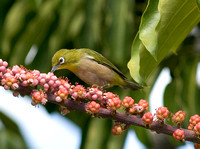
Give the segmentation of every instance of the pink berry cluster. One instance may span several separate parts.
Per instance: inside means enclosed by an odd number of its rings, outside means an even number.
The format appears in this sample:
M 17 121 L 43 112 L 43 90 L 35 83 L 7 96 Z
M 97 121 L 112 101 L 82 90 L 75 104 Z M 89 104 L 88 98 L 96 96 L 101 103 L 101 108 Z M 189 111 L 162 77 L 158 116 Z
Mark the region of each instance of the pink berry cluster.
M 102 90 L 96 87 L 91 87 L 90 89 L 89 87 L 87 94 L 87 98 L 91 100 L 95 100 L 93 101 L 97 100 L 102 102 L 103 98 L 103 94 Z
M 44 74 L 46 73 L 41 73 L 37 70 L 28 70 L 21 66 L 20 67 L 16 65 L 11 68 L 7 68 L 8 64 L 8 63 L 0 59 L 0 82 L 2 86 L 6 89 L 9 89 L 14 91 L 13 95 L 16 96 L 19 94 L 18 90 L 19 86 L 24 92 L 26 91 L 31 95 L 32 99 L 32 104 L 35 105 L 39 103 L 45 104 L 47 101 L 47 94 L 45 93 L 50 92 L 55 94 L 57 100 L 55 101 L 60 101 L 65 98 L 66 99 L 69 93 L 70 85 L 66 79 L 57 78 L 54 74 L 49 72 L 50 73 Z
M 144 114 L 142 118 L 144 124 L 146 125 L 150 125 L 153 121 L 153 116 L 151 112 L 148 112 Z
M 74 100 L 78 100 L 85 99 L 87 95 L 86 89 L 81 85 L 77 85 L 79 84 L 75 85 L 72 85 L 69 91 L 70 94 Z
M 176 112 L 173 116 L 172 114 L 172 122 L 179 124 L 185 120 L 185 117 L 186 113 L 182 111 L 180 111 Z
M 156 114 L 155 114 L 157 119 L 160 121 L 164 121 L 162 120 L 167 119 L 170 113 L 168 109 L 166 108 L 168 107 L 160 107 L 156 110 Z
M 175 140 L 184 142 L 185 140 L 184 131 L 180 129 L 176 129 L 174 133 L 173 132 L 173 136 Z
M 0 78 L 4 77 L 3 76 L 3 74 L 5 74 L 7 70 L 6 68 L 8 65 L 8 63 L 7 62 L 2 60 L 1 58 L 0 61 Z
M 121 125 L 123 124 L 117 123 L 112 127 L 112 129 L 111 130 L 114 135 L 120 135 L 124 130 L 123 126 Z
M 126 96 L 123 100 L 122 104 L 124 108 L 131 108 L 132 107 L 134 103 L 134 99 L 133 99 L 130 97 Z
M 189 130 L 193 130 L 193 129 L 195 126 L 196 125 L 200 122 L 200 116 L 198 114 L 194 114 L 196 115 L 191 116 L 189 122 L 190 123 L 188 127 Z
M 33 90 L 31 94 L 32 100 L 32 105 L 37 105 L 35 104 L 42 103 L 44 105 L 47 101 L 47 95 L 41 90 L 37 91 L 39 90 Z
M 167 119 L 168 121 L 170 113 L 168 109 L 166 108 L 168 107 L 158 107 L 160 108 L 156 109 L 156 113 L 154 115 L 150 112 L 147 112 L 143 114 L 142 119 L 143 122 L 148 129 L 149 126 L 150 128 L 154 118 L 155 115 L 156 120 L 154 120 L 159 122 L 160 122 L 161 126 L 164 124 L 164 120 Z M 185 117 L 185 113 L 183 111 L 179 111 L 174 114 L 174 116 L 171 112 L 172 117 L 172 121 L 173 123 L 177 123 L 180 128 L 180 123 L 184 121 Z M 142 101 L 137 104 L 143 105 L 147 105 L 146 103 L 143 99 Z M 145 106 L 145 108 L 148 109 L 148 108 L 149 107 Z
M 154 116 L 158 122 L 164 123 L 164 119 L 168 119 L 170 112 L 166 107 L 159 107 L 154 115 L 148 111 L 149 104 L 145 99 L 140 99 L 138 103 L 135 103 L 134 99 L 127 96 L 121 101 L 118 95 L 114 94 L 111 92 L 106 92 L 99 88 L 95 86 L 88 88 L 86 88 L 79 84 L 73 85 L 70 84 L 67 78 L 58 78 L 52 73 L 41 73 L 37 70 L 33 70 L 33 71 L 25 69 L 23 66 L 18 66 L 16 65 L 11 68 L 8 68 L 8 63 L 0 58 L 0 86 L 2 86 L 6 89 L 12 90 L 14 91 L 13 96 L 24 95 L 30 95 L 32 99 L 32 105 L 36 105 L 40 103 L 44 105 L 47 101 L 47 97 L 52 94 L 55 98 L 55 101 L 59 103 L 61 102 L 66 103 L 67 99 L 76 101 L 77 104 L 81 102 L 86 104 L 85 108 L 86 112 L 94 116 L 98 116 L 99 111 L 101 111 L 101 108 L 106 108 L 115 114 L 117 109 L 124 108 L 127 114 L 139 115 L 143 122 L 146 127 L 150 127 L 153 122 Z M 196 114 L 190 118 L 188 129 L 194 131 L 196 135 L 200 136 L 200 116 Z M 185 117 L 185 113 L 183 111 L 179 111 L 172 116 L 172 122 L 179 124 L 184 121 Z M 116 123 L 112 128 L 112 132 L 114 135 L 118 135 L 122 133 L 125 129 L 121 123 Z M 184 130 L 178 129 L 173 133 L 173 137 L 177 140 L 184 141 Z M 61 107 L 62 114 L 66 114 L 70 112 L 66 107 Z M 196 148 L 199 148 L 200 144 L 195 144 Z
M 37 80 L 39 81 L 39 85 L 40 85 L 44 87 L 44 91 L 46 92 L 49 91 L 53 92 L 54 91 L 56 90 L 53 90 L 61 84 L 61 80 L 58 79 L 54 74 L 49 72 L 48 74 L 42 73 L 38 73 L 40 72 L 36 71 L 38 74 L 38 76 Z
M 68 80 L 60 79 L 60 78 L 54 81 L 56 82 L 54 83 L 55 87 L 50 90 L 53 90 L 54 91 L 55 99 L 57 102 L 60 102 L 66 99 L 67 99 L 68 95 L 69 95 L 69 91 L 71 86 L 70 85 L 68 82 Z
M 88 113 L 93 115 L 94 114 L 98 113 L 100 108 L 100 104 L 94 101 L 90 101 L 92 102 L 89 102 L 88 108 L 86 110 Z
M 198 123 L 194 126 L 193 130 L 196 134 L 197 135 L 199 136 L 200 134 L 200 123 Z
M 192 116 L 191 115 L 189 122 L 190 123 L 188 127 L 189 130 L 193 130 L 194 131 L 196 135 L 200 136 L 200 116 L 196 114 Z
M 112 98 L 107 99 L 107 101 L 108 107 L 112 109 L 112 110 L 116 110 L 120 108 L 121 107 L 121 103 L 122 103 L 118 96 L 116 95 Z
M 138 101 L 140 102 L 133 104 L 134 105 L 130 106 L 129 111 L 131 114 L 142 114 L 146 111 L 148 110 L 148 106 L 149 104 L 146 100 L 142 99 L 140 100 Z
M 143 107 L 145 112 L 146 110 L 147 112 L 149 104 L 146 100 L 142 99 L 138 102 L 138 105 Z
M 18 80 L 13 76 L 12 71 L 9 71 L 4 74 L 3 75 L 1 82 L 1 84 L 5 87 L 3 88 L 7 90 L 10 89 L 15 90 L 19 87 L 18 82 Z
M 86 103 L 87 101 L 89 106 L 87 108 L 88 113 L 94 114 L 99 112 L 100 107 L 105 107 L 111 110 L 115 111 L 120 108 L 121 108 L 122 102 L 117 95 L 110 92 L 103 92 L 102 89 L 95 86 L 86 89 L 81 85 L 78 84 L 74 85 L 69 84 L 68 79 L 61 78 L 57 78 L 53 73 L 41 73 L 37 70 L 28 70 L 21 66 L 14 66 L 11 68 L 7 68 L 8 64 L 7 62 L 0 59 L 0 77 L 1 85 L 6 89 L 14 90 L 14 95 L 22 94 L 26 91 L 24 95 L 29 93 L 32 98 L 32 104 L 35 105 L 40 103 L 45 104 L 47 101 L 47 97 L 48 93 L 54 94 L 56 102 L 61 102 L 67 99 L 67 98 L 73 100 Z M 133 107 L 134 101 L 131 97 L 125 97 L 122 105 L 126 108 L 130 108 Z M 144 103 L 139 106 L 144 106 L 145 110 L 146 108 Z M 141 108 L 137 108 L 137 111 L 141 111 Z
M 121 108 L 122 101 L 120 99 L 117 95 L 112 93 L 113 92 L 107 92 L 103 93 L 103 99 L 101 100 L 104 105 L 106 104 L 107 108 L 115 111 L 116 110 L 120 108 Z

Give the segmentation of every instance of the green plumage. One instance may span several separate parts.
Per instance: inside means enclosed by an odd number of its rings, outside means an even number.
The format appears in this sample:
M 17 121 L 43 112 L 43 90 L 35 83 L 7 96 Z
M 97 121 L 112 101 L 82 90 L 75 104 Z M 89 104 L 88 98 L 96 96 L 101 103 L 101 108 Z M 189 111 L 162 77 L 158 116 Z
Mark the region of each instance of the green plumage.
M 108 60 L 103 56 L 97 52 L 89 49 L 73 49 L 69 50 L 65 49 L 61 49 L 55 53 L 52 59 L 52 67 L 53 65 L 52 71 L 54 71 L 58 69 L 67 69 L 71 71 L 75 74 L 81 79 L 88 84 L 92 85 L 96 85 L 104 87 L 110 87 L 116 85 L 118 85 L 124 88 L 129 88 L 133 90 L 142 89 L 140 88 L 143 88 L 135 83 L 128 81 L 126 77 Z

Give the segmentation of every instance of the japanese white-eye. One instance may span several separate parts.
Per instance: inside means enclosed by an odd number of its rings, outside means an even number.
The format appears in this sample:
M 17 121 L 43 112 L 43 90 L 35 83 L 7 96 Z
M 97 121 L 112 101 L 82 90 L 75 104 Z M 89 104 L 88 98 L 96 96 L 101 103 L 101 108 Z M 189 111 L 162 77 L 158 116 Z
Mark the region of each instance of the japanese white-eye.
M 82 80 L 88 84 L 91 85 L 96 85 L 102 87 L 102 88 L 111 87 L 115 85 L 118 85 L 123 88 L 129 88 L 133 90 L 136 90 L 144 88 L 142 87 L 137 84 L 127 80 L 127 78 L 109 61 L 103 56 L 97 52 L 89 49 L 83 49 L 85 48 L 81 49 L 62 49 L 56 52 L 53 57 L 52 60 L 52 68 L 51 72 L 53 72 L 56 70 L 63 69 L 67 69 L 71 71 Z

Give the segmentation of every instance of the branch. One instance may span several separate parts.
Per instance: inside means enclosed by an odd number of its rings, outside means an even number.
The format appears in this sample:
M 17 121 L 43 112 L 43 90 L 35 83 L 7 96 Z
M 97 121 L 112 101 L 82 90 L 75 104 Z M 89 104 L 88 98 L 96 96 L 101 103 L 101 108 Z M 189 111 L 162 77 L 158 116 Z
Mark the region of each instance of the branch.
M 158 133 L 162 133 L 164 134 L 171 135 L 172 136 L 175 130 L 180 128 L 178 128 L 178 127 L 165 124 L 162 126 L 159 121 L 154 121 L 149 128 L 145 126 L 145 125 L 143 122 L 141 117 L 134 115 L 128 115 L 124 113 L 119 113 L 121 112 L 116 111 L 116 115 L 115 113 L 114 117 L 112 111 L 105 108 L 100 108 L 99 111 L 99 113 L 95 114 L 96 117 L 100 117 L 105 118 L 112 119 L 119 122 L 129 125 L 133 125 L 141 127 L 155 131 Z M 59 103 L 55 101 L 55 96 L 51 95 L 53 94 L 48 94 L 48 101 L 52 103 L 57 104 L 61 106 L 64 106 L 71 111 L 72 110 L 76 110 L 84 112 L 87 112 L 86 108 L 87 110 L 88 105 L 84 103 L 76 103 L 75 101 L 67 99 L 64 103 Z M 199 138 L 193 131 L 185 129 L 180 129 L 184 131 L 185 135 L 185 140 L 193 142 L 200 143 L 200 139 Z
M 122 102 L 117 95 L 110 92 L 106 92 L 96 87 L 93 87 L 85 89 L 82 85 L 71 85 L 66 78 L 58 78 L 52 73 L 44 74 L 46 73 L 41 73 L 37 70 L 28 70 L 23 67 L 15 66 L 11 68 L 7 68 L 7 62 L 0 60 L 0 86 L 3 86 L 7 90 L 13 90 L 13 96 L 23 95 L 21 96 L 27 95 L 32 97 L 32 105 L 36 105 L 40 103 L 44 105 L 47 101 L 58 105 L 65 109 L 63 110 L 69 112 L 67 111 L 78 110 L 92 115 L 92 116 L 112 119 L 117 123 L 113 126 L 112 131 L 114 135 L 118 135 L 122 133 L 129 125 L 133 125 L 149 129 L 158 133 L 161 133 L 173 136 L 176 140 L 185 141 L 185 140 L 193 142 L 200 144 L 200 116 L 196 114 L 190 118 L 190 124 L 188 128 L 189 130 L 180 128 L 180 123 L 185 119 L 185 113 L 179 110 L 176 114 L 172 115 L 172 121 L 178 125 L 177 127 L 165 124 L 163 120 L 167 119 L 170 113 L 166 107 L 160 107 L 156 110 L 155 117 L 149 112 L 147 112 L 148 108 L 148 101 L 141 99 L 138 103 L 134 103 L 134 100 L 130 97 L 125 97 Z M 124 113 L 118 112 L 117 109 L 122 108 L 126 111 Z M 122 124 L 126 125 L 123 128 Z

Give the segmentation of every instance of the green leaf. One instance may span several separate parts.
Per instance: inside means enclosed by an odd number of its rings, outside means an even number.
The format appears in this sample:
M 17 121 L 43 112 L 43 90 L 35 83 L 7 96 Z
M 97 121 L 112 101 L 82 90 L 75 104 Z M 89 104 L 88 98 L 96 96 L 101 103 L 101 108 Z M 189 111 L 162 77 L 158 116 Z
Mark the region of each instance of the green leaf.
M 132 48 L 131 59 L 128 63 L 128 67 L 130 71 L 132 77 L 135 81 L 140 83 L 141 84 L 145 85 L 145 84 L 144 80 L 146 80 L 146 76 L 145 79 L 142 77 L 146 74 L 150 74 L 150 72 L 154 69 L 156 65 L 156 61 L 155 60 L 145 48 L 140 39 L 139 38 L 139 34 L 137 34 L 133 42 Z M 143 61 L 140 60 L 143 59 Z M 146 66 L 145 64 L 146 62 Z M 139 54 L 140 53 L 142 54 Z M 141 72 L 142 71 L 144 72 Z M 142 74 L 144 75 L 141 75 Z
M 127 56 L 129 56 L 130 46 L 131 43 L 127 42 L 131 37 L 128 36 L 131 28 L 129 24 L 129 16 L 128 14 L 131 7 L 129 6 L 132 4 L 130 0 L 125 1 L 123 0 L 118 0 L 118 2 L 116 2 L 115 0 L 111 0 L 107 2 L 108 6 L 108 14 L 107 19 L 108 29 L 107 34 L 105 40 L 104 38 L 107 48 L 106 50 L 111 49 L 109 50 L 110 60 L 114 63 L 120 65 L 124 64 L 121 62 L 124 62 L 119 60 L 121 59 L 126 59 Z
M 197 5 L 200 11 L 200 0 L 196 0 L 197 4 Z
M 196 100 L 200 100 L 196 97 L 197 93 L 197 85 L 196 78 L 197 68 L 198 60 L 196 58 L 192 57 L 187 60 L 187 65 L 184 65 L 184 67 L 182 71 L 182 75 L 181 75 L 183 83 L 182 97 L 183 102 L 184 102 L 187 107 L 188 111 L 187 112 L 188 115 L 193 114 L 199 109 L 199 107 L 196 103 Z
M 175 68 L 171 67 L 170 70 L 174 77 L 173 78 L 172 82 L 166 87 L 164 95 L 164 105 L 168 108 L 170 112 L 175 113 L 180 110 L 181 110 L 187 113 L 186 116 L 185 125 L 187 127 L 190 116 L 195 114 L 199 108 L 198 103 L 199 97 L 197 96 L 198 94 L 198 90 L 196 80 L 196 75 L 198 60 L 198 58 L 193 56 L 186 52 L 186 53 L 183 54 L 177 57 L 173 57 L 178 61 L 176 62 L 171 59 L 170 61 L 173 61 L 173 65 L 177 66 Z M 185 45 L 182 51 L 182 53 L 184 49 L 186 51 Z M 191 47 L 187 50 L 191 52 Z
M 9 118 L 9 117 L 4 114 L 5 113 L 0 112 L 0 118 L 6 129 L 10 129 L 9 130 L 14 132 L 20 134 L 20 131 L 18 127 L 14 121 Z
M 0 148 L 3 149 L 26 149 L 28 148 L 24 142 L 24 140 L 17 134 L 9 130 L 3 128 L 3 129 L 0 130 Z
M 30 5 L 25 1 L 19 1 L 13 4 L 11 8 L 7 15 L 6 16 L 5 22 L 3 28 L 3 35 L 4 37 L 2 43 L 2 53 L 4 56 L 8 56 L 12 50 L 12 41 L 15 36 L 23 29 L 25 22 L 25 18 L 27 15 L 32 9 Z
M 17 41 L 15 45 L 11 54 L 10 60 L 10 64 L 12 65 L 17 64 L 24 64 L 24 60 L 32 45 L 41 45 L 45 38 L 48 33 L 50 26 L 50 24 L 54 21 L 55 17 L 55 10 L 56 12 L 58 5 L 59 7 L 60 0 L 56 0 L 58 1 L 45 1 L 39 10 L 37 15 L 29 22 L 26 28 L 20 37 Z
M 85 5 L 88 9 L 85 10 L 85 15 L 88 17 L 85 17 L 85 20 L 82 28 L 80 34 L 75 42 L 76 42 L 77 46 L 82 48 L 83 47 L 88 47 L 92 49 L 94 49 L 97 47 L 93 46 L 100 41 L 101 34 L 101 22 L 102 20 L 100 19 L 102 15 L 102 12 L 105 1 L 103 0 L 97 0 L 95 1 L 86 1 L 86 3 Z
M 108 143 L 110 142 L 109 139 L 112 135 L 111 133 L 112 121 L 107 119 L 103 119 L 94 118 L 90 119 L 90 123 L 88 123 L 88 128 L 86 138 L 84 140 L 84 146 L 80 147 L 82 148 L 93 149 L 95 147 L 97 149 L 106 148 Z
M 183 104 L 181 99 L 181 95 L 182 81 L 179 79 L 177 79 L 175 80 L 169 84 L 167 86 L 164 93 L 164 106 L 168 107 L 169 111 L 173 113 L 177 112 L 179 110 L 183 109 Z
M 0 112 L 0 119 L 3 124 L 3 125 L 0 131 L 0 148 L 17 148 L 15 149 L 27 148 L 27 147 L 20 131 L 17 125 L 14 121 L 4 114 L 5 113 Z M 16 141 L 13 141 L 14 140 Z
M 144 84 L 144 83 L 150 74 L 159 63 L 167 56 L 170 51 L 176 52 L 177 48 L 186 37 L 192 29 L 200 20 L 200 13 L 195 0 L 183 0 L 185 1 L 179 0 L 174 1 L 166 0 L 151 0 L 148 4 L 147 8 L 143 16 L 138 34 L 133 41 L 131 58 L 128 64 L 128 67 L 130 71 L 132 78 L 139 83 Z
M 153 144 L 152 143 L 153 139 L 152 141 L 152 134 L 148 132 L 151 131 L 141 127 L 138 127 L 134 126 L 134 129 L 137 136 L 139 140 L 149 148 L 151 148 Z
M 139 37 L 142 42 L 146 48 L 152 55 L 152 56 L 156 56 L 156 51 L 158 39 L 157 36 L 156 27 L 159 22 L 160 18 L 160 14 L 157 8 L 158 6 L 158 2 L 160 1 L 154 0 L 151 2 L 149 1 L 148 5 L 148 9 L 146 9 L 142 17 L 141 22 L 140 28 L 139 31 Z M 152 40 L 149 40 L 150 39 Z
M 59 7 L 58 11 L 58 15 L 59 19 L 57 23 L 58 23 L 57 27 L 54 32 L 50 35 L 48 44 L 52 57 L 56 50 L 62 48 L 63 44 L 65 44 L 67 38 L 71 38 L 68 36 L 71 36 L 68 32 L 71 27 L 71 23 L 75 23 L 74 22 L 77 18 L 78 17 L 78 21 L 80 20 L 79 19 L 83 19 L 79 21 L 85 21 L 84 20 L 84 13 L 81 8 L 81 6 L 86 2 L 82 0 L 66 0 L 68 1 L 63 1 L 61 6 Z M 79 17 L 80 13 L 82 13 L 81 16 L 80 15 Z M 77 28 L 78 30 L 81 28 Z M 83 22 L 79 22 L 81 23 Z
M 116 136 L 117 135 L 114 135 L 111 133 L 109 138 L 108 143 L 108 144 L 107 148 L 110 149 L 122 149 L 124 145 L 125 140 L 127 135 L 127 131 L 125 131 L 121 134 Z M 111 132 L 111 129 L 109 131 Z M 104 148 L 104 146 L 101 147 Z

